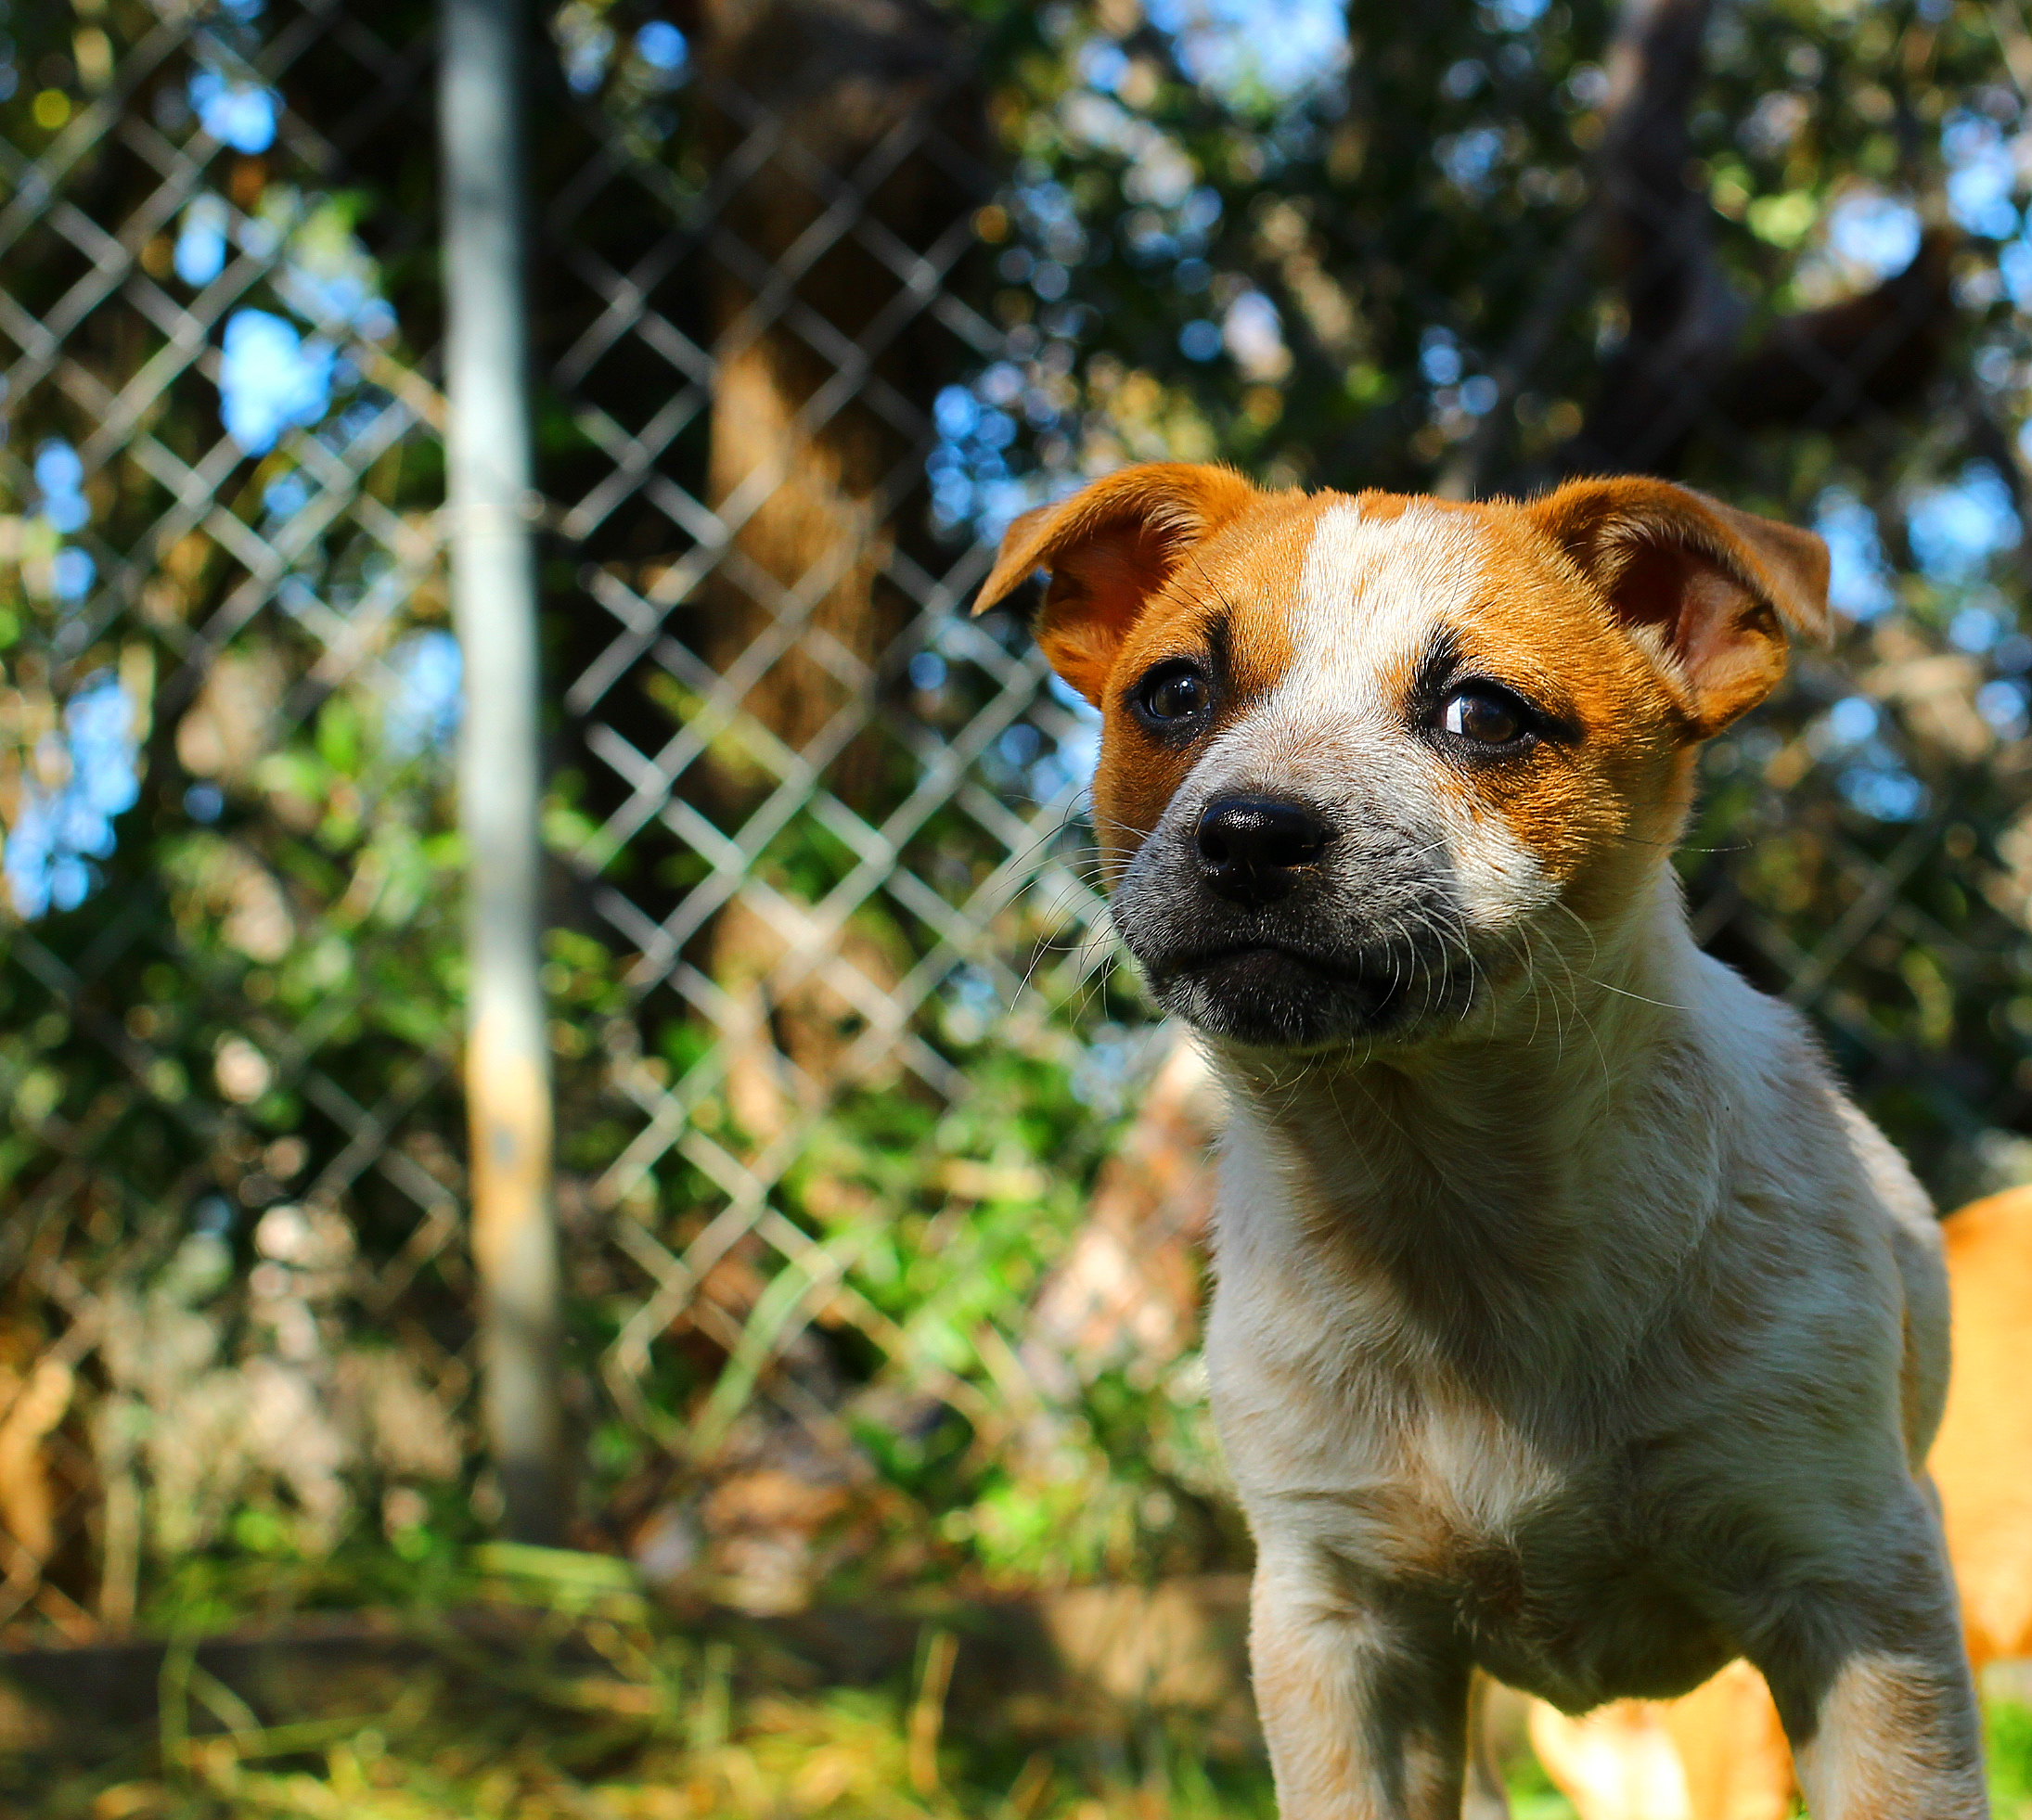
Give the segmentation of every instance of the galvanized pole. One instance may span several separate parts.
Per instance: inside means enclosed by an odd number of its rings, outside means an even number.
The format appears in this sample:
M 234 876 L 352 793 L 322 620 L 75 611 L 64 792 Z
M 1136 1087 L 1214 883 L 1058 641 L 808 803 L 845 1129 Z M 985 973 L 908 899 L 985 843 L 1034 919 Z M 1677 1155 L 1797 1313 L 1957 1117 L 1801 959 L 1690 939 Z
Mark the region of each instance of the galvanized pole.
M 452 595 L 464 666 L 464 709 L 458 772 L 460 823 L 468 852 L 466 941 L 469 977 L 466 1071 L 471 1156 L 471 1247 L 482 1285 L 483 1405 L 489 1445 L 503 1492 L 505 1533 L 516 1541 L 552 1544 L 560 1540 L 566 1503 L 558 1380 L 559 1277 L 551 1189 L 552 1100 L 538 952 L 538 664 L 525 302 L 520 64 L 525 19 L 521 0 L 443 0 L 440 121 L 444 177 L 448 423 L 446 429 Z

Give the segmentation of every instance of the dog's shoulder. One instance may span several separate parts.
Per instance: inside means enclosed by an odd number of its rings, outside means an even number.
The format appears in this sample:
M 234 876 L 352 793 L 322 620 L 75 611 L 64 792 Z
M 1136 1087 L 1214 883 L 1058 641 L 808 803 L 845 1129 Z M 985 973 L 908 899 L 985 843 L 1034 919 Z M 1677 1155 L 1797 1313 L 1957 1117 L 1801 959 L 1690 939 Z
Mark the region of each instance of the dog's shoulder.
M 1807 1198 L 1858 1200 L 1882 1214 L 1894 1227 L 1938 1250 L 1934 1205 L 1900 1153 L 1854 1101 L 1811 1025 L 1794 1006 L 1754 987 L 1728 965 L 1703 955 L 1693 975 L 1704 1057 L 1723 1092 L 1738 1154 L 1764 1172 L 1781 1172 Z
M 1830 1397 L 1860 1389 L 1873 1377 L 1858 1363 L 1866 1354 L 1896 1375 L 1899 1423 L 1909 1460 L 1922 1460 L 1940 1420 L 1948 1380 L 1948 1301 L 1941 1233 L 1931 1199 L 1898 1150 L 1851 1096 L 1816 1034 L 1794 1008 L 1757 991 L 1727 968 L 1709 959 L 1702 971 L 1709 1040 L 1726 1059 L 1734 1169 L 1735 1224 L 1717 1236 L 1743 1281 L 1786 1285 L 1779 1327 L 1789 1338 L 1770 1350 L 1773 1367 L 1812 1372 L 1821 1352 L 1845 1360 L 1845 1382 L 1827 1386 Z

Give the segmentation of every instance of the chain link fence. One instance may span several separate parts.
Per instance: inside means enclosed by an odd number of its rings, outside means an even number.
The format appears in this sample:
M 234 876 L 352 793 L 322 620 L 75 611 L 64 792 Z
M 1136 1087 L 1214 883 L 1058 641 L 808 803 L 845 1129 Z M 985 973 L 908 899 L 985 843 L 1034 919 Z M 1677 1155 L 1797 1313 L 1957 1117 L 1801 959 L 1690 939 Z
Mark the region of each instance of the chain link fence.
M 880 13 L 817 5 L 548 14 L 529 109 L 546 664 L 547 926 L 579 1545 L 628 1555 L 651 1583 L 781 1609 L 826 1586 L 1196 1567 L 1237 1558 L 1190 1348 L 1203 1112 L 1168 1032 L 1151 1027 L 1109 935 L 1078 809 L 1095 729 L 1008 616 L 965 617 L 997 522 L 1112 458 L 1231 453 L 1282 481 L 1528 485 L 1584 426 L 1568 320 L 1598 309 L 1584 161 L 1542 181 L 1569 227 L 1550 252 L 1539 216 L 1506 228 L 1515 314 L 1478 375 L 1442 260 L 1383 379 L 1344 322 L 1417 200 L 1350 252 L 1259 168 L 1214 186 L 1167 174 L 1165 146 L 1214 164 L 1192 120 L 1135 114 L 1137 70 L 1196 54 L 1129 8 L 976 19 L 924 1 Z M 405 1596 L 449 1579 L 499 1507 L 473 1425 L 474 1282 L 467 1259 L 456 803 L 459 660 L 445 606 L 433 20 L 427 6 L 104 4 L 16 12 L 0 118 L 0 1636 L 80 1640 L 179 1611 Z M 1683 423 L 1643 460 L 1831 532 L 1863 631 L 1803 662 L 1786 698 L 1715 751 L 1686 872 L 1703 939 L 1815 1013 L 1843 1063 L 1947 1198 L 2017 1173 L 2028 1109 L 2024 637 L 2015 631 L 2017 455 L 1961 380 L 1971 334 L 1929 356 L 1926 423 L 1876 383 L 1912 331 L 1840 347 L 1779 438 L 1709 387 L 1710 453 L 1683 456 Z M 1295 350 L 1351 375 L 1311 468 L 1278 446 Z M 1342 116 L 1323 106 L 1280 156 L 1335 172 Z M 1083 160 L 1105 166 L 1127 212 L 1102 245 Z M 1125 361 L 1108 338 L 1146 321 L 1176 369 Z M 2005 307 L 1961 271 L 1960 308 Z

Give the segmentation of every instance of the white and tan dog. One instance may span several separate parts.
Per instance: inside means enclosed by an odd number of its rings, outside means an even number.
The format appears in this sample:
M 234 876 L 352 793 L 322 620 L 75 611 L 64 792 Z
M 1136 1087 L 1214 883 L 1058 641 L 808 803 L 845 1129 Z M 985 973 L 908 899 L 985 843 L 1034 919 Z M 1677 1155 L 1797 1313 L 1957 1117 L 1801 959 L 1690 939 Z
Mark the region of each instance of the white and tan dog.
M 1947 1298 L 1935 1221 L 1910 1173 L 1841 1091 L 1799 1019 L 1693 946 L 1668 859 L 1688 811 L 1698 744 L 1766 696 L 1784 670 L 1785 630 L 1825 625 L 1826 554 L 1817 539 L 1655 481 L 1582 481 L 1526 505 L 1262 491 L 1220 468 L 1165 464 L 1126 469 L 1012 526 L 978 607 L 1049 570 L 1037 635 L 1053 667 L 1105 713 L 1093 803 L 1116 923 L 1160 1000 L 1198 1027 L 1229 1091 L 1207 1352 L 1215 1418 L 1258 1547 L 1251 1634 L 1256 1689 L 1285 1820 L 1501 1813 L 1500 1790 L 1466 1766 L 1471 1680 L 1479 1670 L 1576 1712 L 1615 1697 L 1682 1693 L 1740 1654 L 1770 1682 L 1816 1820 L 1943 1820 L 1987 1812 L 1970 1677 L 1923 1466 L 1947 1387 Z

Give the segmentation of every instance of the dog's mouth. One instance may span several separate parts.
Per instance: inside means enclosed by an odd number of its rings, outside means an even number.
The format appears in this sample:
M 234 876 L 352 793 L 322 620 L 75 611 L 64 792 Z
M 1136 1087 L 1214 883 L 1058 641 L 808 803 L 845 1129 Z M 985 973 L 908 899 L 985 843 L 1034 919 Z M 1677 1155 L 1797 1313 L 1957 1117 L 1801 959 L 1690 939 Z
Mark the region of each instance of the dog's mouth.
M 1404 949 L 1355 956 L 1334 955 L 1281 942 L 1251 940 L 1170 955 L 1148 968 L 1151 988 L 1168 1006 L 1211 1033 L 1266 1046 L 1305 1047 L 1377 1036 L 1422 1020 L 1424 1014 L 1460 1006 L 1460 976 L 1445 960 Z
M 1169 957 L 1152 974 L 1152 983 L 1160 989 L 1182 976 L 1203 977 L 1293 968 L 1344 984 L 1368 984 L 1377 980 L 1381 968 L 1325 955 L 1301 946 L 1276 941 L 1249 939 Z M 1403 971 L 1401 963 L 1394 971 Z

